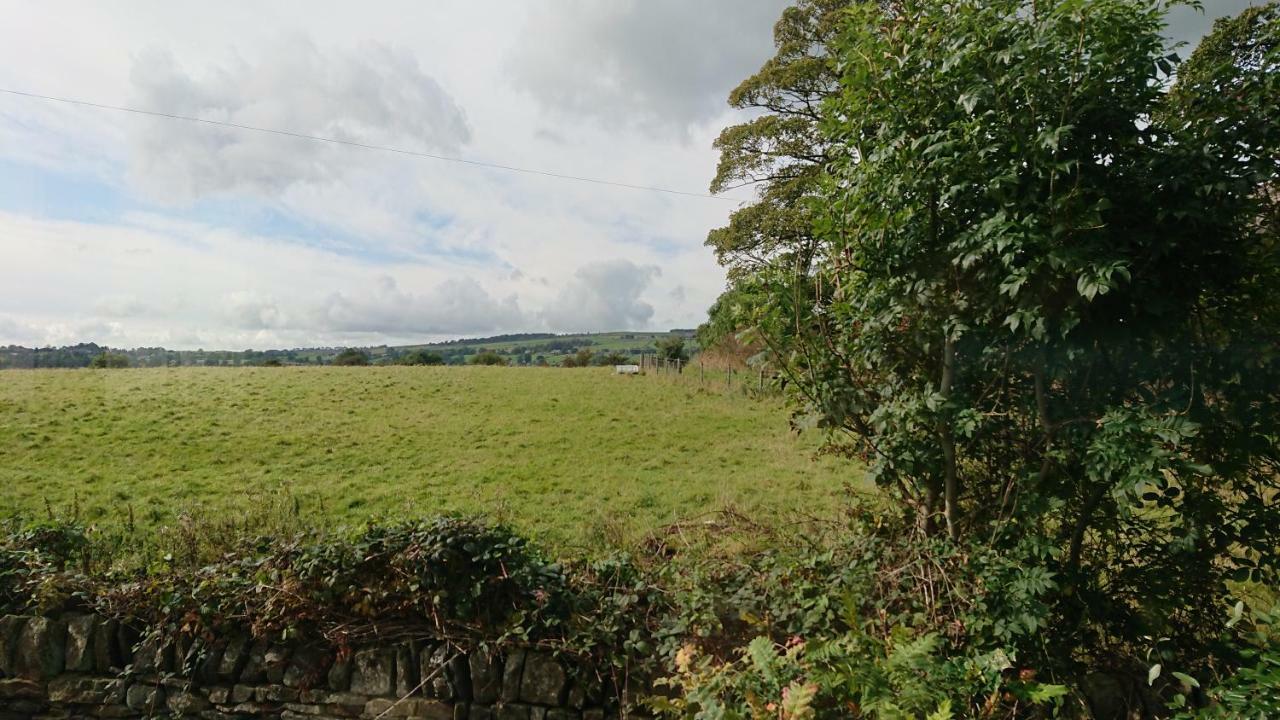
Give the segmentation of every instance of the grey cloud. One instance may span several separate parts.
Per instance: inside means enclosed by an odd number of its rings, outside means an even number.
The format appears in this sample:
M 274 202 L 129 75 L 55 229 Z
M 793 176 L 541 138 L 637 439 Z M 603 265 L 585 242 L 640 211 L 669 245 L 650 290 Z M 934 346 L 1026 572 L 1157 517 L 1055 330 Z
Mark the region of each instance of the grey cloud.
M 380 333 L 461 334 L 518 329 L 524 324 L 524 317 L 514 296 L 497 300 L 475 281 L 468 278 L 450 279 L 420 294 L 401 290 L 393 278 L 383 277 L 371 291 L 358 294 L 334 292 L 309 314 L 316 329 L 331 332 Z
M 140 316 L 146 311 L 143 305 L 134 295 L 110 295 L 98 299 L 93 306 L 95 311 L 100 315 L 112 318 L 126 318 Z
M 468 122 L 452 96 L 420 67 L 411 53 L 377 44 L 365 44 L 353 50 L 320 48 L 304 37 L 292 36 L 272 45 L 251 61 L 240 57 L 195 74 L 166 51 L 151 51 L 134 58 L 131 74 L 135 106 L 166 112 L 372 144 L 390 144 L 427 151 L 454 153 L 471 138 Z M 245 190 L 277 194 L 298 183 L 330 183 L 348 167 L 365 159 L 347 150 L 312 141 L 220 127 L 156 119 L 134 123 L 130 172 L 133 183 L 160 199 L 186 201 L 211 193 Z
M 634 329 L 644 326 L 653 316 L 654 308 L 640 298 L 655 277 L 662 273 L 657 266 L 640 266 L 627 260 L 620 259 L 595 263 L 581 267 L 553 301 L 543 312 L 544 319 L 551 329 L 558 331 L 597 331 Z
M 508 57 L 513 79 L 547 106 L 573 114 L 594 116 L 607 124 L 634 124 L 648 129 L 683 128 L 707 120 L 725 109 L 728 92 L 772 55 L 772 29 L 788 0 L 617 0 L 609 2 L 574 0 L 540 5 L 532 11 L 521 40 Z
M 1181 6 L 1171 9 L 1167 17 L 1166 35 L 1175 43 L 1188 43 L 1177 51 L 1182 58 L 1188 57 L 1203 36 L 1210 32 L 1216 19 L 1237 15 L 1248 7 L 1264 4 L 1263 0 L 1204 0 L 1204 13 L 1189 6 Z
M 258 330 L 283 328 L 288 326 L 287 317 L 274 298 L 246 291 L 231 294 L 224 298 L 224 311 L 233 326 L 245 330 Z

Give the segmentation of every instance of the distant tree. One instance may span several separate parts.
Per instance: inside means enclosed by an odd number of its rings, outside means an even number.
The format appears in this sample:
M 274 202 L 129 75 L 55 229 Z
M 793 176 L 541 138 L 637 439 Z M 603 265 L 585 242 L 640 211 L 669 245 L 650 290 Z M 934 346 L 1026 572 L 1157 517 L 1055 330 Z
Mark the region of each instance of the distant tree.
M 370 359 L 368 354 L 361 350 L 354 348 L 346 348 L 336 355 L 333 361 L 333 365 L 346 366 L 364 366 L 369 365 Z
M 658 357 L 673 361 L 687 361 L 689 357 L 684 338 L 680 337 L 671 337 L 657 341 L 656 348 Z
M 508 359 L 497 353 L 491 350 L 485 350 L 470 356 L 469 363 L 475 365 L 502 366 L 508 365 Z
M 590 349 L 584 348 L 576 350 L 576 353 L 565 358 L 561 363 L 561 367 L 571 368 L 580 367 L 589 367 L 592 363 L 592 359 L 594 354 Z
M 89 367 L 101 369 L 112 369 L 125 368 L 129 367 L 129 358 L 123 354 L 105 351 L 94 357 Z
M 629 364 L 632 359 L 625 354 L 615 351 L 603 352 L 597 354 L 594 360 L 594 364 L 600 366 L 609 366 Z
M 405 365 L 441 365 L 445 364 L 444 358 L 439 354 L 423 350 L 416 350 L 399 357 L 398 364 Z
M 273 357 L 265 360 L 261 362 L 261 366 L 266 367 L 282 367 L 282 362 L 277 358 Z

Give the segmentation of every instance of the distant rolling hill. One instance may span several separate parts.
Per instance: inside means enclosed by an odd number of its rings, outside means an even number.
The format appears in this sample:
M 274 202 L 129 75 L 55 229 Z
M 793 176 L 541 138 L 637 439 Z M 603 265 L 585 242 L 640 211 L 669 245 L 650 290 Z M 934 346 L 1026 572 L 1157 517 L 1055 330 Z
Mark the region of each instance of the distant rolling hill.
M 373 364 L 394 364 L 409 352 L 424 351 L 439 355 L 446 364 L 465 364 L 476 353 L 490 351 L 503 356 L 512 365 L 561 364 L 564 358 L 584 349 L 597 353 L 618 353 L 632 358 L 655 352 L 657 341 L 678 336 L 691 345 L 694 341 L 694 330 L 676 329 L 665 332 L 624 331 L 574 334 L 526 333 L 399 346 L 366 346 L 358 348 L 368 353 Z M 88 343 L 61 347 L 31 348 L 15 345 L 0 347 L 0 368 L 88 367 L 95 357 L 107 352 L 126 356 L 131 367 L 192 366 L 229 366 L 273 364 L 300 365 L 329 365 L 344 347 L 301 348 L 284 350 L 206 350 L 182 351 L 156 347 L 120 349 Z

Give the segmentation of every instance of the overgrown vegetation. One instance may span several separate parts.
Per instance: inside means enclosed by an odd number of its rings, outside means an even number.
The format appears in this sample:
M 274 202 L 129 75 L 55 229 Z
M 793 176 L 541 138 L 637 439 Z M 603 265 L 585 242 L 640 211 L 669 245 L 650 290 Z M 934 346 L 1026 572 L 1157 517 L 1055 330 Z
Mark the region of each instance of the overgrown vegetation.
M 877 508 L 855 503 L 837 520 L 813 520 L 790 526 L 765 526 L 731 514 L 669 528 L 625 552 L 616 550 L 589 561 L 558 562 L 508 529 L 462 518 L 440 518 L 319 531 L 265 515 L 234 529 L 221 520 L 192 520 L 183 532 L 139 555 L 127 535 L 56 521 L 11 528 L 0 540 L 0 612 L 49 613 L 87 609 L 126 621 L 160 643 L 182 634 L 199 638 L 248 629 L 257 636 L 326 642 L 341 650 L 374 638 L 443 637 L 462 647 L 538 646 L 591 662 L 621 703 L 677 716 L 756 717 L 1015 717 L 1038 713 L 1080 714 L 1091 700 L 1068 678 L 1041 673 L 1007 647 L 1018 638 L 1042 632 L 1051 584 L 1033 567 L 999 551 L 960 551 L 945 538 L 909 544 L 913 524 L 886 522 Z M 1217 699 L 1219 717 L 1260 717 L 1274 705 L 1273 683 L 1280 661 L 1275 612 L 1259 600 L 1223 610 L 1218 626 L 1225 647 L 1238 647 L 1244 665 L 1236 673 L 1191 675 L 1172 665 L 1164 673 L 1177 681 L 1146 690 L 1149 702 L 1177 704 L 1181 682 L 1202 683 L 1207 691 L 1186 694 Z M 755 550 L 708 554 L 700 536 L 741 536 Z M 636 691 L 656 681 L 657 693 Z
M 801 49 L 839 78 L 822 107 L 814 153 L 831 159 L 811 202 L 814 240 L 806 263 L 789 259 L 785 242 L 735 280 L 705 331 L 708 338 L 753 325 L 743 336 L 764 342 L 783 368 L 797 402 L 797 425 L 825 429 L 831 450 L 864 461 L 910 531 L 899 539 L 974 558 L 994 557 L 1023 569 L 1023 599 L 1006 621 L 996 605 L 970 618 L 1002 627 L 948 635 L 945 622 L 902 627 L 903 661 L 917 672 L 920 646 L 956 663 L 999 650 L 1033 676 L 1082 680 L 1095 669 L 1130 675 L 1152 672 L 1141 713 L 1158 716 L 1165 701 L 1203 702 L 1196 679 L 1251 660 L 1219 639 L 1226 598 L 1249 587 L 1275 586 L 1280 565 L 1280 394 L 1280 293 L 1277 211 L 1277 18 L 1274 4 L 1221 24 L 1174 80 L 1178 62 L 1162 36 L 1165 6 L 1133 0 L 965 0 L 953 3 L 901 0 L 847 4 L 835 34 Z M 857 637 L 825 636 L 824 654 L 854 648 L 834 675 L 789 650 L 765 663 L 749 645 L 736 663 L 689 670 L 684 685 L 693 716 L 764 715 L 783 707 L 782 688 L 792 697 L 840 696 L 842 682 L 862 688 L 855 714 L 987 714 L 967 673 L 934 667 L 932 689 L 955 688 L 946 711 L 938 695 L 909 709 L 877 704 L 911 694 L 858 669 L 867 647 Z M 1153 686 L 1161 667 L 1178 667 L 1183 688 Z
M 201 468 L 158 466 L 150 455 L 221 466 L 211 478 L 323 475 L 347 497 L 352 467 L 437 511 L 459 509 L 457 488 L 513 487 L 530 527 L 552 516 L 579 520 L 608 506 L 647 518 L 642 532 L 593 527 L 588 560 L 557 562 L 506 527 L 451 517 L 315 532 L 296 509 L 269 534 L 253 523 L 215 535 L 185 514 L 139 545 L 127 525 L 22 524 L 0 544 L 0 603 L 6 611 L 54 612 L 83 605 L 167 632 L 202 632 L 235 621 L 263 634 L 318 636 L 341 646 L 368 632 L 443 634 L 464 643 L 537 644 L 589 658 L 610 671 L 615 691 L 654 679 L 662 691 L 642 702 L 665 716 L 703 719 L 1148 717 L 1272 717 L 1280 694 L 1280 507 L 1280 229 L 1276 190 L 1280 167 L 1280 14 L 1273 3 L 1222 23 L 1181 69 L 1162 36 L 1165 5 L 1138 0 L 899 0 L 860 2 L 801 1 L 777 25 L 778 55 L 733 93 L 732 104 L 763 112 L 720 136 L 722 163 L 714 187 L 758 181 L 762 196 L 709 238 L 734 280 L 698 336 L 703 343 L 768 356 L 794 399 L 794 425 L 823 430 L 827 457 L 801 466 L 761 425 L 741 425 L 714 394 L 583 373 L 379 369 L 339 371 L 322 380 L 271 370 L 273 401 L 292 409 L 320 397 L 332 406 L 275 435 L 283 414 L 262 411 L 260 376 L 247 373 L 243 397 L 192 373 L 183 389 L 265 418 L 179 434 L 182 452 L 158 453 L 155 426 L 186 419 L 137 373 L 81 373 L 104 390 L 90 401 L 56 402 L 64 379 L 31 374 L 40 387 L 8 401 L 23 418 L 3 425 L 20 505 L 30 517 L 49 470 L 72 467 L 61 414 L 93 421 L 94 441 L 123 453 L 80 468 L 99 508 L 103 469 L 156 480 L 166 491 Z M 770 505 L 687 518 L 713 498 L 708 477 L 720 496 L 756 498 L 786 482 L 787 523 Z M 846 503 L 834 492 L 842 471 L 865 466 L 880 490 Z M 562 347 L 563 365 L 586 367 L 611 358 L 601 347 Z M 687 359 L 683 333 L 654 344 L 660 357 Z M 367 451 L 341 451 L 354 426 L 374 428 Z M 485 395 L 463 381 L 502 373 L 502 391 Z M 425 451 L 408 444 L 445 425 L 451 430 Z M 505 364 L 512 353 L 487 348 L 468 357 Z M 418 485 L 424 455 L 440 469 Z M 145 452 L 118 439 L 145 437 Z M 310 465 L 315 447 L 335 456 Z

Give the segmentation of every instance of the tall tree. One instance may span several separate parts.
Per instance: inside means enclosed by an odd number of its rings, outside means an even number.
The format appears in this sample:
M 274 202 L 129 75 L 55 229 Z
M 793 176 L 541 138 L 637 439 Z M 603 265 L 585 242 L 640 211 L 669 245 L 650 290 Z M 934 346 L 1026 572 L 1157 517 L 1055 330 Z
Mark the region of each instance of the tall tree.
M 807 275 L 817 248 L 812 231 L 813 217 L 809 204 L 817 193 L 823 169 L 828 161 L 827 143 L 820 130 L 824 101 L 838 89 L 838 75 L 828 48 L 843 23 L 842 12 L 857 0 L 801 0 L 785 10 L 774 28 L 776 55 L 730 93 L 729 105 L 754 113 L 752 120 L 726 128 L 714 143 L 721 156 L 710 190 L 715 193 L 743 186 L 754 188 L 758 199 L 731 214 L 728 226 L 711 230 L 706 241 L 728 272 L 730 287 L 710 311 L 713 321 L 699 330 L 706 347 L 727 333 L 760 324 L 756 315 L 770 308 L 767 286 L 761 283 L 763 276 L 803 278 Z M 771 338 L 772 345 L 783 345 L 782 338 Z
M 1185 628 L 1203 628 L 1227 577 L 1273 577 L 1280 562 L 1280 430 L 1280 264 L 1275 225 L 1265 221 L 1276 180 L 1276 114 L 1260 114 L 1260 104 L 1275 103 L 1275 47 L 1261 49 L 1263 61 L 1207 43 L 1219 59 L 1193 60 L 1179 89 L 1162 92 L 1176 59 L 1163 47 L 1163 10 L 1146 0 L 901 0 L 890 14 L 856 6 L 837 48 L 842 91 L 829 102 L 822 130 L 833 167 L 818 220 L 812 292 L 795 298 L 785 282 L 775 294 L 799 342 L 787 368 L 806 403 L 805 413 L 867 462 L 876 480 L 914 513 L 924 534 L 1023 548 L 1043 560 L 1059 588 L 1065 642 L 1168 635 L 1181 644 L 1198 641 Z M 1274 36 L 1274 15 L 1268 20 L 1247 35 Z
M 824 101 L 838 89 L 838 76 L 827 48 L 842 24 L 842 11 L 855 0 L 802 0 L 785 11 L 773 30 L 777 54 L 730 93 L 730 106 L 760 113 L 747 122 L 726 128 L 714 144 L 721 154 L 711 192 L 720 192 L 739 186 L 754 186 L 760 199 L 733 213 L 728 226 L 710 231 L 707 242 L 733 276 L 750 273 L 785 257 L 807 267 L 813 251 L 812 219 L 804 200 L 814 196 L 827 157 L 827 143 L 819 129 Z

